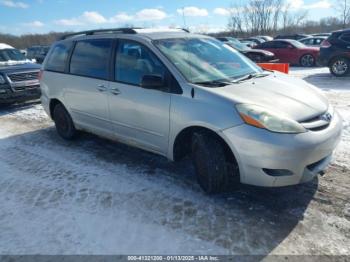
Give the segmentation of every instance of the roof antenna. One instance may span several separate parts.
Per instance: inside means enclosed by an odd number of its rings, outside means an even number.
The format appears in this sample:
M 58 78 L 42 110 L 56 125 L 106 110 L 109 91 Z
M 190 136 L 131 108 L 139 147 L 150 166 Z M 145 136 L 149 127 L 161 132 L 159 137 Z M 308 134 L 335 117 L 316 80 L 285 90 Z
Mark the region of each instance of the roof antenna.
M 183 21 L 183 28 L 187 29 L 186 19 L 185 12 L 185 7 L 182 7 L 182 11 Z

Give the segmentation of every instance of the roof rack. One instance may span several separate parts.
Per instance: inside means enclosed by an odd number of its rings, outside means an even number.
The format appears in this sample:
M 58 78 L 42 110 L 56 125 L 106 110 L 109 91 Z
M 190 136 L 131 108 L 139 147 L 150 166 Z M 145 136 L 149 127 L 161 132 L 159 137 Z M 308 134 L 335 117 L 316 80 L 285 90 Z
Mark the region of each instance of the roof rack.
M 130 34 L 134 34 L 138 33 L 133 29 L 141 29 L 139 28 L 114 28 L 110 29 L 101 29 L 84 31 L 73 33 L 68 34 L 64 35 L 59 39 L 62 40 L 72 37 L 76 36 L 91 35 L 106 33 L 110 33 L 113 34 L 117 33 Z

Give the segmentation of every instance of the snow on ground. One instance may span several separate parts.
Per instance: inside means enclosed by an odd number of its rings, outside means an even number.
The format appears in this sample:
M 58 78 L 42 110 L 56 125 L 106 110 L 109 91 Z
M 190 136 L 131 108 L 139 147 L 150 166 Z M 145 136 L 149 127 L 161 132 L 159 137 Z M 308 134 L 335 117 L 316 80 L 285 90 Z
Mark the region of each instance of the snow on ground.
M 290 73 L 322 88 L 344 119 L 344 134 L 333 163 L 326 175 L 306 184 L 286 188 L 266 189 L 244 186 L 232 192 L 216 196 L 208 196 L 202 193 L 195 180 L 194 172 L 188 160 L 175 164 L 161 157 L 84 133 L 77 141 L 69 142 L 61 140 L 57 135 L 50 121 L 38 103 L 29 103 L 0 109 L 0 254 L 262 254 L 350 254 L 350 166 L 349 159 L 350 79 L 335 79 L 323 68 L 304 69 L 294 68 Z

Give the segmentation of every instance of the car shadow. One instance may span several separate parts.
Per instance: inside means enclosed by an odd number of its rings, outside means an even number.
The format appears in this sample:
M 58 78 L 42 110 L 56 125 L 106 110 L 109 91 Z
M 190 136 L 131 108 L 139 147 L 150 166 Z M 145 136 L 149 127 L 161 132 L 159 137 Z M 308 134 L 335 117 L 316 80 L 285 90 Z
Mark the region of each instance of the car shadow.
M 0 140 L 0 150 L 3 143 L 20 145 L 24 144 L 27 150 L 43 147 L 46 151 L 71 153 L 73 157 L 69 158 L 75 166 L 79 165 L 77 156 L 84 159 L 88 159 L 88 166 L 93 166 L 98 163 L 94 169 L 94 179 L 101 183 L 108 183 L 98 171 L 100 166 L 109 166 L 118 170 L 121 166 L 125 167 L 128 171 L 124 178 L 132 177 L 130 183 L 135 180 L 151 183 L 151 188 L 141 188 L 123 200 L 123 204 L 129 206 L 128 211 L 142 214 L 142 218 L 152 223 L 193 236 L 203 241 L 213 243 L 219 247 L 227 250 L 227 254 L 243 254 L 268 255 L 283 241 L 284 241 L 303 218 L 306 209 L 313 198 L 318 188 L 318 178 L 306 184 L 282 188 L 261 188 L 243 185 L 234 188 L 229 192 L 211 196 L 204 194 L 197 184 L 194 170 L 189 158 L 177 163 L 172 163 L 163 157 L 118 143 L 109 141 L 90 134 L 82 133 L 76 141 L 65 141 L 59 138 L 52 126 L 31 132 L 6 138 Z M 70 170 L 70 163 L 66 162 L 65 168 Z M 51 176 L 56 176 L 60 170 L 56 170 Z M 74 172 L 67 172 L 68 179 Z M 48 178 L 52 174 L 45 174 Z M 32 170 L 38 170 L 34 166 Z M 165 184 L 169 187 L 164 189 Z

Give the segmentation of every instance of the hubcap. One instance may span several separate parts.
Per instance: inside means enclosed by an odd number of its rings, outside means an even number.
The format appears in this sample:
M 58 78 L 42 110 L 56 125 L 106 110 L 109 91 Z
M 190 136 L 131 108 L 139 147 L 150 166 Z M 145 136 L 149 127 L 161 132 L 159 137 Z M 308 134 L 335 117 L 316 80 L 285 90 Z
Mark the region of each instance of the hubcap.
M 304 66 L 310 67 L 311 66 L 314 64 L 314 59 L 312 55 L 306 55 L 302 57 L 301 65 L 302 64 Z
M 342 75 L 346 73 L 348 69 L 348 64 L 343 60 L 339 60 L 335 62 L 332 67 L 333 72 L 338 75 Z

